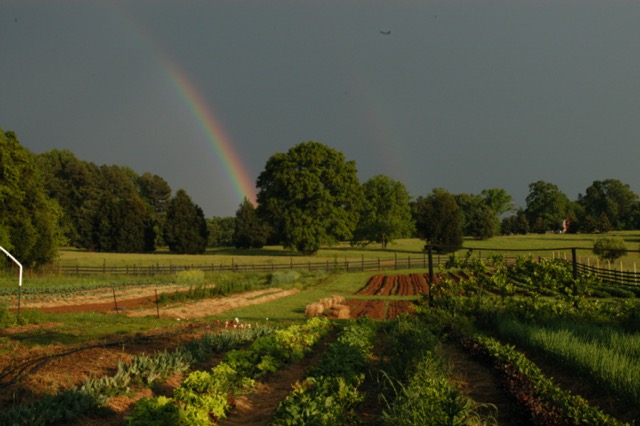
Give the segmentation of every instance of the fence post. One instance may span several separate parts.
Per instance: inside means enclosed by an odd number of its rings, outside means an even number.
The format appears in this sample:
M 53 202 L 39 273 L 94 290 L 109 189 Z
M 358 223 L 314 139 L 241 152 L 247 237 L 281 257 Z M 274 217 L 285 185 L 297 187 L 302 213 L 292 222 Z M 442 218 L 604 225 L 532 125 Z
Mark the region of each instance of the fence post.
M 578 273 L 577 272 L 577 265 L 576 248 L 571 248 L 572 258 L 572 275 L 574 280 L 575 280 L 579 277 L 577 277 Z
M 428 245 L 427 247 L 428 251 L 428 258 L 429 276 L 430 284 L 433 284 L 434 280 L 433 263 L 432 245 Z

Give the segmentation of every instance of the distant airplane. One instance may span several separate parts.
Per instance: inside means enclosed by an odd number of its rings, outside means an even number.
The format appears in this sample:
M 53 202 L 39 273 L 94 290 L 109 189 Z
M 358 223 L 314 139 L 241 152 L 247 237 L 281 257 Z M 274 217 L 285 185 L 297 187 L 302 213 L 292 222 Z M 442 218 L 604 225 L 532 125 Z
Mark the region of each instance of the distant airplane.
M 391 30 L 380 30 L 380 34 L 385 35 L 389 35 L 391 34 Z

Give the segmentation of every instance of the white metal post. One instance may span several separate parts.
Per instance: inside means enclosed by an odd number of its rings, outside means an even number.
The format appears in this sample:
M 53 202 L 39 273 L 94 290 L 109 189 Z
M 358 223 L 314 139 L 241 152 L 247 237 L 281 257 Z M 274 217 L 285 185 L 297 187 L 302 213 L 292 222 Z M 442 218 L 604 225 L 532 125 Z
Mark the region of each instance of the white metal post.
M 14 256 L 1 246 L 0 245 L 0 250 L 16 264 L 18 265 L 19 269 L 19 279 L 18 300 L 18 319 L 20 316 L 20 307 L 21 291 L 23 272 L 23 267 L 22 265 Z

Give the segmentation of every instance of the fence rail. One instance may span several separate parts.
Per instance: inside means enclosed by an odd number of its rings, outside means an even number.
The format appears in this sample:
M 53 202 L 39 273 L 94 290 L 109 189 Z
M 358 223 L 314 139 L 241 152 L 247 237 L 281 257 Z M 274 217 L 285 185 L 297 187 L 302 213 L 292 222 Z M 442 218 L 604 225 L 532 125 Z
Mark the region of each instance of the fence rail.
M 175 274 L 181 271 L 194 270 L 201 270 L 207 272 L 227 272 L 232 271 L 265 273 L 286 270 L 341 272 L 384 271 L 394 270 L 429 269 L 431 274 L 434 268 L 448 261 L 450 255 L 434 253 L 430 250 L 418 256 L 400 256 L 396 254 L 393 258 L 366 258 L 354 259 L 296 262 L 291 258 L 290 262 L 277 263 L 273 262 L 257 264 L 241 264 L 232 262 L 231 264 L 151 265 L 106 265 L 98 266 L 76 265 L 59 265 L 52 267 L 50 272 L 61 275 L 76 276 L 107 275 L 147 276 Z M 640 274 L 636 271 L 627 271 L 590 265 L 589 260 L 586 265 L 582 259 L 576 255 L 577 248 L 564 248 L 562 258 L 560 254 L 560 249 L 548 249 L 554 253 L 547 257 L 572 262 L 574 274 L 593 274 L 605 282 L 618 285 L 640 285 Z M 503 255 L 505 264 L 511 263 L 524 252 L 529 251 L 541 252 L 546 250 L 537 249 L 533 250 L 477 249 L 470 248 L 474 257 L 482 258 L 483 254 L 499 252 Z M 508 255 L 513 252 L 513 256 Z
M 110 265 L 97 266 L 75 265 L 60 265 L 54 268 L 54 272 L 61 275 L 78 276 L 101 275 L 115 275 L 146 276 L 175 274 L 181 271 L 192 270 L 201 270 L 207 272 L 227 272 L 231 271 L 252 272 L 272 272 L 284 270 L 297 270 L 339 272 L 378 271 L 404 269 L 426 269 L 428 265 L 428 259 L 426 254 L 419 256 L 411 256 L 390 258 L 375 258 L 347 259 L 339 261 L 297 262 L 282 263 L 242 264 L 158 265 Z M 447 256 L 438 256 L 433 260 L 437 266 L 446 261 Z
M 578 273 L 581 274 L 589 273 L 594 275 L 604 282 L 616 285 L 640 285 L 640 274 L 633 271 L 622 271 L 615 269 L 610 269 L 600 268 L 579 263 L 577 265 Z

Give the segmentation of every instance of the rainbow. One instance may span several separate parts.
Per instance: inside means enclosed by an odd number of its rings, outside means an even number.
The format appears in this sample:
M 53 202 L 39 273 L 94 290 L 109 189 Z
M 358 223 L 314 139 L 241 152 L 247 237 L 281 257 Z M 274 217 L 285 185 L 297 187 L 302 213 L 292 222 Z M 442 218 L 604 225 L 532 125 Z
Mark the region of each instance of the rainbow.
M 132 31 L 138 35 L 152 51 L 162 66 L 173 88 L 187 109 L 189 114 L 193 117 L 207 142 L 213 149 L 214 154 L 221 164 L 239 200 L 246 198 L 256 205 L 256 189 L 254 181 L 244 164 L 234 150 L 232 141 L 217 118 L 212 107 L 205 101 L 187 75 L 165 52 L 165 51 L 148 30 L 119 2 L 112 2 L 115 11 L 128 24 Z
M 172 61 L 166 59 L 162 62 L 170 78 L 180 97 L 191 114 L 195 118 L 207 141 L 213 148 L 215 154 L 222 164 L 227 175 L 230 180 L 240 201 L 246 198 L 255 205 L 256 199 L 256 187 L 245 166 L 234 150 L 232 142 L 225 132 L 222 125 L 216 117 L 211 107 L 207 104 L 187 77 Z

